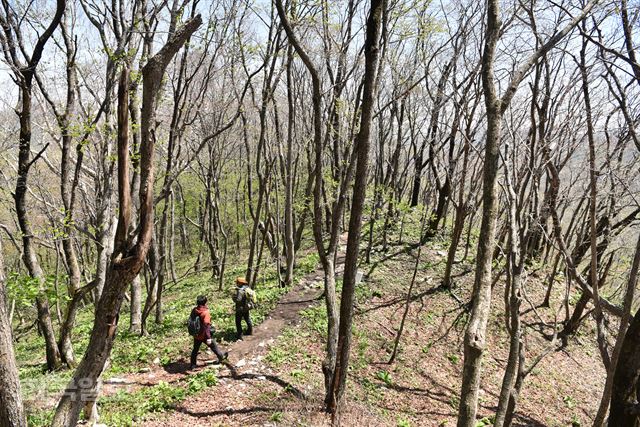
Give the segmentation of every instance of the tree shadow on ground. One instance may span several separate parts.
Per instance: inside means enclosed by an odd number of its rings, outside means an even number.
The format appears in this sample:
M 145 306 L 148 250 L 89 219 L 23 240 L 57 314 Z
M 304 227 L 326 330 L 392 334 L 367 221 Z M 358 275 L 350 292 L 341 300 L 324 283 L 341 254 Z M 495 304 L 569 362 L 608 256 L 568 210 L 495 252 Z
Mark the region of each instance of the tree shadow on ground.
M 229 363 L 224 363 L 230 372 L 230 376 L 222 376 L 218 378 L 230 378 L 236 380 L 268 380 L 282 387 L 283 389 L 297 398 L 303 400 L 307 400 L 307 396 L 299 388 L 277 376 L 269 374 L 251 373 L 238 373 L 237 368 Z
M 376 268 L 384 263 L 397 257 L 406 254 L 411 252 L 409 251 L 416 249 L 421 245 L 413 243 L 415 244 L 409 244 L 405 246 L 399 250 L 387 255 L 380 259 L 370 264 L 369 269 L 365 275 L 365 277 L 369 277 L 373 273 Z
M 214 416 L 225 415 L 230 416 L 240 414 L 249 414 L 261 412 L 261 413 L 268 412 L 273 412 L 279 409 L 277 408 L 273 407 L 267 407 L 258 406 L 254 407 L 249 407 L 234 409 L 227 409 L 208 411 L 194 411 L 187 409 L 183 407 L 177 407 L 174 411 L 181 413 L 197 418 L 211 417 Z
M 382 382 L 375 382 L 378 386 L 399 392 L 413 395 L 420 401 L 427 399 L 431 401 L 436 401 L 447 405 L 451 410 L 448 412 L 442 408 L 419 410 L 411 413 L 414 415 L 423 416 L 430 416 L 457 417 L 457 408 L 452 406 L 452 397 L 459 397 L 459 391 L 455 390 L 451 387 L 437 381 L 427 372 L 423 370 L 418 370 L 419 375 L 429 383 L 425 386 L 419 387 L 412 387 L 394 383 L 386 384 Z M 515 413 L 513 427 L 546 427 L 546 424 L 532 417 L 519 413 Z M 483 409 L 492 413 L 496 413 L 497 407 L 490 405 L 480 405 Z M 394 407 L 378 404 L 378 407 L 389 411 L 398 412 L 398 407 Z M 498 394 L 485 390 L 491 398 L 498 399 Z M 354 378 L 355 381 L 360 383 L 362 379 Z
M 162 366 L 165 372 L 172 374 L 183 374 L 187 375 L 191 371 L 190 366 L 190 362 L 182 358 L 174 362 L 171 362 Z M 221 365 L 217 360 L 205 360 L 204 365 L 200 365 L 196 370 L 199 370 L 208 366 L 213 365 Z
M 171 362 L 165 365 L 163 365 L 163 369 L 168 373 L 173 374 L 185 374 L 189 371 L 190 367 L 190 363 L 183 361 L 178 361 L 174 362 Z
M 530 416 L 519 413 L 516 411 L 514 415 L 513 420 L 512 427 L 547 427 L 548 425 Z M 492 414 L 496 413 L 498 409 L 496 405 L 480 404 L 481 407 Z M 499 396 L 495 393 L 491 393 L 486 390 L 486 392 L 497 400 Z
M 359 315 L 390 307 L 394 305 L 406 302 L 406 296 L 402 296 L 384 302 L 380 304 L 364 309 L 358 310 L 357 314 Z M 428 289 L 427 290 L 414 295 L 412 295 L 410 302 L 414 302 L 427 296 L 435 294 L 446 289 L 441 285 Z

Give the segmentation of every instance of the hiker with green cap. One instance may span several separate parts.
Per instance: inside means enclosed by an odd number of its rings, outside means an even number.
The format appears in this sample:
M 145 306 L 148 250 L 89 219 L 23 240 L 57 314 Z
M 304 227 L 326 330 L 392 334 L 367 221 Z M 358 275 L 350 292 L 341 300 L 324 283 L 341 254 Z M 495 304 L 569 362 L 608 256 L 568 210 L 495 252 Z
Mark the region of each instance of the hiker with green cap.
M 235 310 L 235 317 L 237 336 L 238 341 L 243 339 L 243 334 L 242 321 L 245 321 L 247 325 L 246 335 L 252 335 L 252 324 L 250 316 L 250 311 L 255 307 L 257 299 L 255 291 L 249 287 L 247 280 L 243 277 L 238 277 L 236 280 L 236 291 L 234 296 Z

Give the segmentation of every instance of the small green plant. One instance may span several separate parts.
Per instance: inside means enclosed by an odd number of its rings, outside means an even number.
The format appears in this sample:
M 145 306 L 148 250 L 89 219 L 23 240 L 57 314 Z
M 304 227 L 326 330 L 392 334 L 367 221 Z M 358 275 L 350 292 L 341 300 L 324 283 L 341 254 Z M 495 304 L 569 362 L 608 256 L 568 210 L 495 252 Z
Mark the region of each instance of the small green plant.
M 460 401 L 459 402 L 459 397 L 456 395 L 452 395 L 449 401 L 449 403 L 450 407 L 456 410 L 458 409 Z
M 276 368 L 280 366 L 286 362 L 288 356 L 287 352 L 283 348 L 279 346 L 275 346 L 270 349 L 265 358 L 266 361 Z
M 38 411 L 31 413 L 27 414 L 27 422 L 29 426 L 39 427 L 42 426 L 50 426 L 53 418 L 54 412 L 53 410 L 48 410 L 46 411 Z
M 275 422 L 279 422 L 281 421 L 283 417 L 283 413 L 279 411 L 275 411 L 277 412 L 272 413 L 269 419 L 270 421 Z
M 430 325 L 434 323 L 435 315 L 435 313 L 433 312 L 428 312 L 425 317 L 425 322 Z
M 409 421 L 405 418 L 398 418 L 397 425 L 397 427 L 411 427 L 411 425 Z
M 294 379 L 299 380 L 303 379 L 305 377 L 305 373 L 303 370 L 297 369 L 295 369 L 291 371 L 290 374 Z
M 433 344 L 433 342 L 429 342 L 429 343 L 421 348 L 422 353 L 427 354 L 430 350 Z
M 174 387 L 164 381 L 160 381 L 159 384 L 151 388 L 146 394 L 146 398 L 143 404 L 146 408 L 148 412 L 161 412 L 172 407 L 177 403 L 185 398 L 188 392 L 184 389 L 179 387 Z
M 365 390 L 369 393 L 376 393 L 378 388 L 378 385 L 374 382 L 372 381 L 368 378 L 364 377 L 361 381 L 361 384 Z
M 491 426 L 493 425 L 495 421 L 495 417 L 493 416 L 491 417 L 485 417 L 480 420 L 476 422 L 475 427 L 482 427 Z
M 308 309 L 301 312 L 302 317 L 308 322 L 313 330 L 318 333 L 322 335 L 326 333 L 327 323 L 327 316 L 326 307 L 323 303 L 314 307 Z
M 567 407 L 567 408 L 571 409 L 575 408 L 576 404 L 575 400 L 572 396 L 568 395 L 563 397 L 563 401 Z
M 385 383 L 388 388 L 392 385 L 392 381 L 391 376 L 389 372 L 385 370 L 381 370 L 376 373 L 377 378 Z
M 447 357 L 450 362 L 455 365 L 457 365 L 459 361 L 459 356 L 455 354 L 449 354 Z
M 211 369 L 206 369 L 194 375 L 190 376 L 187 382 L 187 389 L 189 394 L 195 393 L 205 388 L 214 386 L 218 384 L 218 379 L 215 371 Z

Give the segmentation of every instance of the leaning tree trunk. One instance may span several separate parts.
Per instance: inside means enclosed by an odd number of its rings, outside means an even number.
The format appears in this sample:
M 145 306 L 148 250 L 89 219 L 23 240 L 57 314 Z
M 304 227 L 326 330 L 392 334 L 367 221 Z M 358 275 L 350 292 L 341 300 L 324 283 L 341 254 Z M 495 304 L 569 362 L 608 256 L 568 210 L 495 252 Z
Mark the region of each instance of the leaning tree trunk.
M 337 228 L 332 229 L 331 242 L 327 250 L 324 245 L 322 225 L 323 217 L 323 209 L 321 205 L 323 181 L 322 170 L 322 149 L 323 145 L 322 134 L 322 96 L 320 79 L 318 71 L 311 59 L 299 42 L 287 17 L 281 0 L 275 0 L 277 11 L 288 38 L 305 65 L 311 77 L 312 85 L 313 125 L 314 135 L 313 139 L 314 155 L 313 185 L 310 180 L 307 190 L 313 189 L 313 235 L 323 269 L 324 275 L 324 292 L 327 315 L 327 345 L 325 359 L 322 364 L 326 393 L 325 402 L 328 406 L 330 399 L 330 394 L 337 354 L 338 329 L 337 298 L 335 284 L 335 278 L 336 244 Z M 340 208 L 336 208 L 336 214 L 340 215 Z
M 640 426 L 640 410 L 637 398 L 638 380 L 640 376 L 640 310 L 638 310 L 635 315 L 625 335 L 613 380 L 608 426 L 625 427 L 636 427 Z
M 635 293 L 635 289 L 638 279 L 638 272 L 640 268 L 640 234 L 639 234 L 631 270 L 630 271 L 624 301 L 623 315 L 620 321 L 617 338 L 611 356 L 611 362 L 607 374 L 604 390 L 596 417 L 594 421 L 594 427 L 601 427 L 604 423 L 605 418 L 609 404 L 613 396 L 615 376 L 617 374 L 619 365 L 626 362 L 621 360 L 621 353 L 625 342 L 627 327 L 628 326 Z M 625 366 L 620 366 L 620 370 L 625 370 Z M 640 372 L 636 372 L 636 379 L 640 374 Z M 610 423 L 608 425 L 616 425 Z
M 76 425 L 83 406 L 95 401 L 99 392 L 97 384 L 114 343 L 120 311 L 126 289 L 138 274 L 143 266 L 150 244 L 153 232 L 154 199 L 153 195 L 155 138 L 150 132 L 155 123 L 158 94 L 166 68 L 176 53 L 202 23 L 202 18 L 198 14 L 170 36 L 165 46 L 149 60 L 143 69 L 143 95 L 141 121 L 140 172 L 141 176 L 139 225 L 135 236 L 129 233 L 132 202 L 129 179 L 128 105 L 128 70 L 124 70 L 120 78 L 118 112 L 118 165 L 119 213 L 118 228 L 116 233 L 114 255 L 108 270 L 104 289 L 96 309 L 94 324 L 86 352 L 57 407 L 52 423 L 54 427 L 71 427 Z
M 26 420 L 22 403 L 20 381 L 14 353 L 12 332 L 10 318 L 7 312 L 6 290 L 5 286 L 6 280 L 5 276 L 2 243 L 2 239 L 0 239 L 0 427 L 26 427 Z

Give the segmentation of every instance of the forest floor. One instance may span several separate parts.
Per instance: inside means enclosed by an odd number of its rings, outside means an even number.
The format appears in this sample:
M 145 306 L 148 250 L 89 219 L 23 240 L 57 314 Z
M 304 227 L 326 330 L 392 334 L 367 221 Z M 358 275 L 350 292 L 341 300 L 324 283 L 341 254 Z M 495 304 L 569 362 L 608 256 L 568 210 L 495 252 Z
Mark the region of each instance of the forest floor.
M 252 379 L 251 374 L 259 380 L 267 379 L 285 387 L 293 386 L 268 373 L 258 375 L 245 372 L 240 375 L 239 370 L 247 365 L 255 366 L 263 359 L 269 349 L 282 334 L 287 327 L 296 327 L 300 322 L 303 310 L 312 307 L 320 301 L 323 295 L 323 269 L 318 269 L 299 280 L 297 285 L 284 295 L 262 322 L 254 326 L 252 336 L 245 335 L 242 340 L 232 342 L 226 347 L 221 346 L 221 350 L 229 352 L 228 360 L 222 364 L 218 363 L 217 359 L 210 350 L 203 346 L 198 357 L 198 368 L 190 370 L 190 362 L 188 354 L 166 364 L 154 364 L 137 372 L 106 379 L 101 391 L 103 398 L 122 392 L 132 393 L 143 387 L 157 386 L 162 383 L 174 385 L 185 383 L 192 374 L 202 374 L 205 369 L 217 370 L 219 374 L 223 371 L 236 380 Z M 336 260 L 336 273 L 341 274 L 344 267 L 344 250 L 346 243 L 346 233 L 340 240 L 341 250 Z M 188 402 L 198 400 L 198 395 Z M 264 364 L 259 367 L 265 369 Z
M 295 285 L 287 291 L 267 281 L 259 295 L 264 301 L 254 315 L 257 324 L 254 335 L 236 343 L 228 295 L 214 291 L 214 284 L 207 285 L 214 296 L 210 309 L 221 347 L 230 351 L 229 363 L 222 365 L 213 362 L 213 354 L 202 352 L 196 371 L 187 370 L 191 343 L 184 327 L 184 317 L 190 306 L 184 303 L 203 291 L 200 276 L 171 290 L 167 297 L 165 324 L 153 327 L 149 338 L 134 337 L 123 332 L 116 345 L 99 404 L 103 423 L 110 426 L 329 426 L 331 420 L 322 410 L 324 385 L 321 367 L 325 349 L 326 311 L 322 294 L 323 275 L 312 252 L 301 255 Z M 346 405 L 341 415 L 342 426 L 455 426 L 463 359 L 463 337 L 468 313 L 463 302 L 469 301 L 473 278 L 473 250 L 467 256 L 460 251 L 454 270 L 454 286 L 451 292 L 440 288 L 448 241 L 434 239 L 422 248 L 416 282 L 395 363 L 388 363 L 404 307 L 418 249 L 404 244 L 389 245 L 387 252 L 374 247 L 370 264 L 363 264 L 364 280 L 357 286 L 352 348 Z M 562 351 L 549 352 L 527 377 L 519 401 L 515 426 L 586 426 L 594 415 L 605 376 L 594 340 L 594 330 L 587 322 Z M 531 266 L 524 283 L 525 299 L 522 305 L 528 364 L 549 348 L 554 318 L 563 319 L 564 284 L 556 282 L 550 308 L 538 307 L 546 288 L 544 266 Z M 478 427 L 491 425 L 508 353 L 508 338 L 504 316 L 504 276 L 494 288 L 481 390 Z M 34 375 L 35 381 L 50 381 L 39 373 L 43 362 L 33 363 L 24 352 L 40 344 L 29 341 L 20 344 L 22 382 Z M 38 402 L 42 412 L 31 412 L 30 425 L 46 425 L 57 396 L 55 392 L 48 400 Z M 59 389 L 67 374 L 53 374 Z M 571 292 L 570 305 L 576 302 L 578 292 Z M 241 266 L 228 271 L 230 277 L 241 271 Z M 87 326 L 83 325 L 78 335 L 86 334 Z M 405 236 L 405 241 L 415 240 L 415 236 Z
M 366 279 L 357 287 L 357 301 L 347 403 L 341 416 L 342 426 L 454 426 L 456 418 L 463 357 L 463 338 L 467 312 L 458 301 L 468 301 L 472 284 L 472 260 L 457 264 L 455 289 L 453 293 L 441 289 L 439 285 L 445 259 L 445 242 L 431 242 L 423 248 L 416 285 L 411 302 L 398 357 L 392 365 L 388 362 L 402 313 L 417 251 L 400 246 L 375 254 L 370 265 L 362 265 Z M 330 419 L 322 411 L 324 385 L 321 369 L 325 341 L 326 313 L 323 303 L 311 304 L 321 287 L 323 277 L 318 270 L 301 282 L 303 288 L 291 292 L 296 309 L 301 308 L 301 323 L 295 324 L 293 315 L 281 335 L 271 328 L 258 329 L 254 337 L 235 347 L 230 367 L 210 366 L 216 374 L 216 383 L 188 397 L 166 411 L 146 416 L 144 426 L 330 426 Z M 593 340 L 593 331 L 584 326 L 564 350 L 547 354 L 526 379 L 517 413 L 516 426 L 588 426 L 596 408 L 604 379 L 604 373 Z M 508 352 L 508 336 L 504 327 L 503 286 L 497 285 L 494 291 L 493 313 L 489 326 L 489 339 L 480 396 L 480 426 L 491 425 Z M 536 307 L 544 294 L 543 274 L 534 271 L 525 282 L 526 300 L 523 305 L 528 363 L 551 345 L 538 331 L 552 334 L 550 326 L 561 303 L 562 287 L 558 282 L 550 308 Z M 274 314 L 276 319 L 280 313 L 278 307 Z

